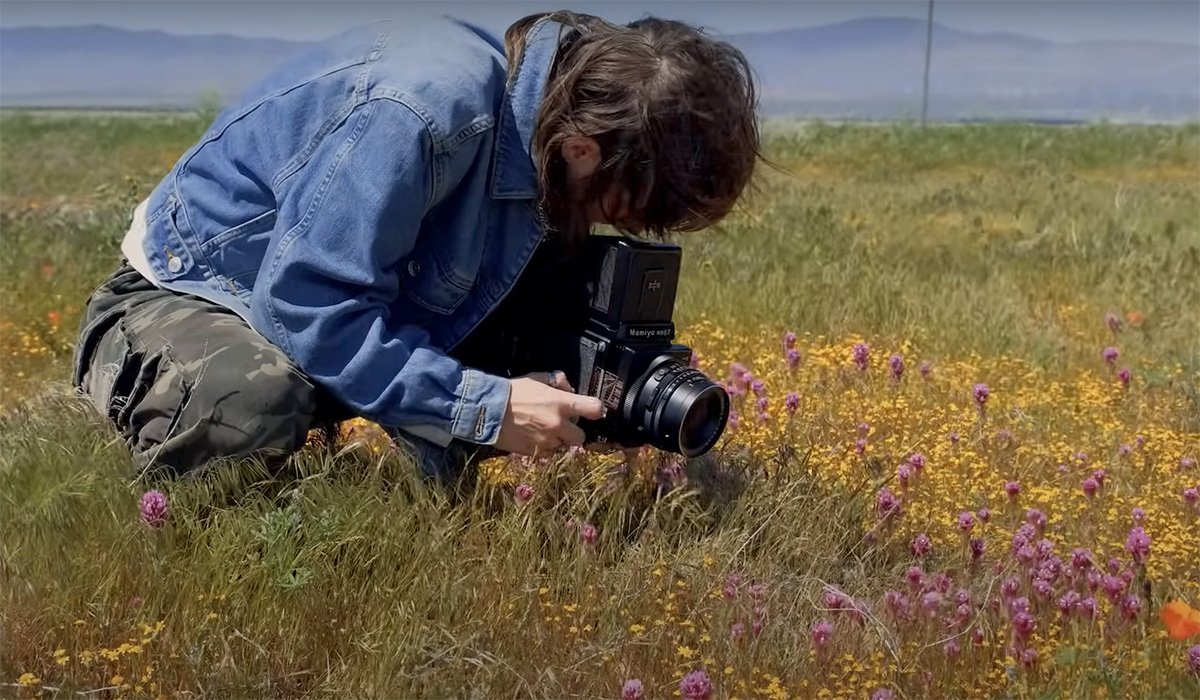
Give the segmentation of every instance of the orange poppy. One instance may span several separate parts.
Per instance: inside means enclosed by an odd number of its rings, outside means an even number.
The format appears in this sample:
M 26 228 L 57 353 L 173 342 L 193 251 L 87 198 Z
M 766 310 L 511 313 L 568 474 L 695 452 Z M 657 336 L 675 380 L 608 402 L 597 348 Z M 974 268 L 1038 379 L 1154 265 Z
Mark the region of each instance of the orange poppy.
M 1136 327 L 1141 325 L 1144 320 L 1143 314 L 1137 311 L 1130 311 L 1126 313 L 1126 319 L 1129 324 Z
M 1200 611 L 1192 608 L 1181 600 L 1169 602 L 1160 612 L 1160 617 L 1171 638 L 1177 640 L 1184 640 L 1196 635 L 1200 635 Z

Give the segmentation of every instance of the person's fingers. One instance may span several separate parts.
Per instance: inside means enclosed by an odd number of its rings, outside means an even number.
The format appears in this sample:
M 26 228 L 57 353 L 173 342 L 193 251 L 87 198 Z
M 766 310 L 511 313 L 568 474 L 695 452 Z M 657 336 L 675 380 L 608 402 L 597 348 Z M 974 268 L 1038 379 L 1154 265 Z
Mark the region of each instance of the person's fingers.
M 586 436 L 585 432 L 575 424 L 566 421 L 560 428 L 557 435 L 563 444 L 574 446 L 585 444 Z
M 572 399 L 566 404 L 567 415 L 594 420 L 598 420 L 604 417 L 605 413 L 605 408 L 601 401 L 593 397 L 574 395 Z
M 548 385 L 560 390 L 575 393 L 575 390 L 568 380 L 564 372 L 560 371 L 553 371 L 548 373 L 549 377 Z
M 546 432 L 538 438 L 535 444 L 533 457 L 544 457 L 556 451 L 562 443 L 559 435 L 550 432 Z

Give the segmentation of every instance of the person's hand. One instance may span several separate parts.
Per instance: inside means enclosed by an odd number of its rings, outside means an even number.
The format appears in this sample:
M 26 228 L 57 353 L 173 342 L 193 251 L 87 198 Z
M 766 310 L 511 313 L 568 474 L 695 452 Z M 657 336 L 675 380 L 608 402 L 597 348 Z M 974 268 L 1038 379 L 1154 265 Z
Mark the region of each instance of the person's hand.
M 496 444 L 496 449 L 528 456 L 545 455 L 564 445 L 583 445 L 586 433 L 573 422 L 578 418 L 598 420 L 604 416 L 604 406 L 597 398 L 575 394 L 562 372 L 535 373 L 511 380 L 508 405 Z

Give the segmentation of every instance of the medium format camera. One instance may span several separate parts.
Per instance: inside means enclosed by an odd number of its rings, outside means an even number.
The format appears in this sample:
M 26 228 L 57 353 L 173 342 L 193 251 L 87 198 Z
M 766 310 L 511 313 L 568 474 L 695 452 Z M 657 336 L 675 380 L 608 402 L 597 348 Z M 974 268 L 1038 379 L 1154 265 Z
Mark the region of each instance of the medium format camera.
M 675 328 L 672 318 L 681 258 L 679 246 L 593 234 L 574 255 L 540 259 L 540 265 L 519 283 L 523 294 L 497 318 L 491 320 L 486 346 L 485 369 L 510 376 L 553 370 L 562 370 L 578 393 L 599 398 L 607 408 L 605 419 L 579 421 L 589 442 L 605 442 L 628 446 L 650 445 L 691 458 L 707 453 L 718 441 L 729 417 L 730 403 L 725 389 L 689 365 L 692 349 L 674 342 Z

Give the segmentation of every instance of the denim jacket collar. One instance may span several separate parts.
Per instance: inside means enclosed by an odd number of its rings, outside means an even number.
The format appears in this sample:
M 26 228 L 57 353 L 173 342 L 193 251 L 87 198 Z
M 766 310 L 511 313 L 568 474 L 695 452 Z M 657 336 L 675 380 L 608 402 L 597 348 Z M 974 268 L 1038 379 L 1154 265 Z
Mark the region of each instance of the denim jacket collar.
M 516 74 L 505 94 L 502 102 L 493 161 L 491 196 L 498 199 L 534 199 L 538 190 L 536 169 L 532 157 L 532 139 L 547 82 L 563 37 L 570 30 L 560 23 L 542 19 L 530 30 L 522 57 L 516 68 Z

